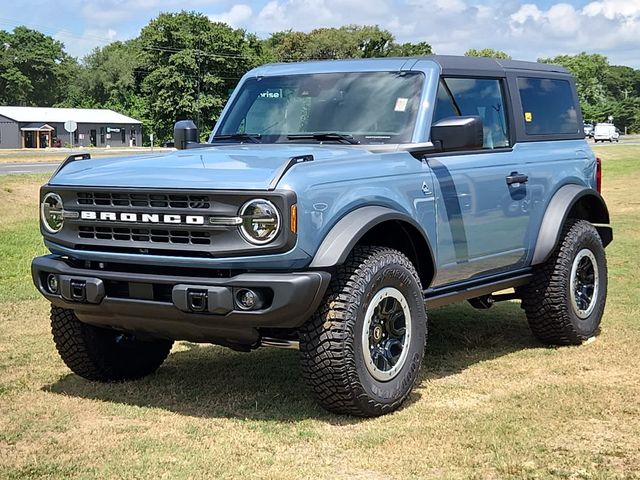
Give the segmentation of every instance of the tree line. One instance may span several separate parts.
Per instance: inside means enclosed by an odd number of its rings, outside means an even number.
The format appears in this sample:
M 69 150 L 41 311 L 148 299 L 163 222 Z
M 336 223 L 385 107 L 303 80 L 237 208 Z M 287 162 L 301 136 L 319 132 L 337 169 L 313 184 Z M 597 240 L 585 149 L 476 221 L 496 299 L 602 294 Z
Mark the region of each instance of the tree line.
M 40 32 L 21 26 L 10 32 L 0 30 L 0 104 L 9 105 L 109 108 L 141 120 L 147 134 L 153 132 L 159 141 L 170 140 L 176 119 L 193 118 L 204 135 L 212 128 L 231 91 L 246 71 L 264 63 L 311 60 L 426 55 L 433 53 L 429 43 L 399 43 L 390 32 L 375 26 L 346 26 L 338 28 L 319 28 L 307 33 L 294 31 L 277 32 L 264 39 L 245 31 L 211 20 L 203 14 L 183 11 L 179 13 L 162 13 L 143 28 L 137 38 L 124 42 L 117 41 L 96 49 L 80 60 L 71 57 L 60 42 Z M 574 56 L 564 55 L 538 61 L 561 64 L 575 75 L 585 120 L 598 122 L 612 115 L 618 128 L 640 132 L 640 71 L 630 67 L 610 65 L 605 56 L 582 53 Z M 465 55 L 509 58 L 507 53 L 490 49 L 472 50 Z

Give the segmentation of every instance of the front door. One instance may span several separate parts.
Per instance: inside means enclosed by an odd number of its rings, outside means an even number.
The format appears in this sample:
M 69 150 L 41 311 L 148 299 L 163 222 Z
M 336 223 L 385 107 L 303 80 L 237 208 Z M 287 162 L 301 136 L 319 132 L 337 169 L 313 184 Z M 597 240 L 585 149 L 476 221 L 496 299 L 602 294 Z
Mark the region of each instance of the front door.
M 438 269 L 435 286 L 505 271 L 524 265 L 528 251 L 529 199 L 530 194 L 527 185 L 527 170 L 519 162 L 511 147 L 508 117 L 505 108 L 504 80 L 484 78 L 446 78 L 441 81 L 434 116 L 434 122 L 445 117 L 461 115 L 478 115 L 483 119 L 484 133 L 484 148 L 480 151 L 437 155 L 429 158 L 428 163 L 434 173 L 436 196 L 438 244 Z
M 95 147 L 96 145 L 97 147 L 97 130 L 95 129 L 91 129 L 90 132 L 90 144 Z
M 36 148 L 36 132 L 32 131 L 25 131 L 23 132 L 24 138 L 24 147 L 27 148 Z

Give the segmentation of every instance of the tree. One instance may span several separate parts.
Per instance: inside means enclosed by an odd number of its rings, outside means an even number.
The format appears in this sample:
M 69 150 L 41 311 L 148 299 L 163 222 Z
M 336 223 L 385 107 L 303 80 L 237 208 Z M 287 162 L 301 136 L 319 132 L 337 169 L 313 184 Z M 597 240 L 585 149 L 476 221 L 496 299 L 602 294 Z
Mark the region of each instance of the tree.
M 48 36 L 26 27 L 21 26 L 15 28 L 12 32 L 0 31 L 0 101 L 4 104 L 39 106 L 50 106 L 64 100 L 66 96 L 68 82 L 77 64 L 64 50 L 63 44 Z
M 583 52 L 577 55 L 562 55 L 552 58 L 540 59 L 541 62 L 558 64 L 564 66 L 575 77 L 584 120 L 600 122 L 606 121 L 609 116 L 613 116 L 615 125 L 622 130 L 626 128 L 632 131 L 640 130 L 640 71 L 625 66 L 610 66 L 606 57 L 596 54 L 588 54 Z
M 627 66 L 609 66 L 605 72 L 603 79 L 603 86 L 607 95 L 614 98 L 621 99 L 625 99 L 631 97 L 640 97 L 640 71 Z
M 465 52 L 464 56 L 475 57 L 488 57 L 500 59 L 511 59 L 511 56 L 506 53 L 507 52 L 492 49 L 490 48 L 486 48 L 481 50 L 474 49 L 470 49 Z
M 135 40 L 126 42 L 114 42 L 103 47 L 96 48 L 84 58 L 74 73 L 72 80 L 68 88 L 68 97 L 60 106 L 90 108 L 110 108 L 129 115 L 139 93 L 135 78 L 135 73 L 140 64 L 139 51 L 135 46 Z
M 434 54 L 433 53 L 431 45 L 425 42 L 421 42 L 415 43 L 407 42 L 400 44 L 395 44 L 390 48 L 389 56 L 408 57 L 417 57 L 422 56 Z
M 265 45 L 273 52 L 272 57 L 279 61 L 291 61 L 333 59 L 368 58 L 394 56 L 418 56 L 431 54 L 432 50 L 430 45 L 425 42 L 397 44 L 392 33 L 377 26 L 360 26 L 351 25 L 338 28 L 319 28 L 308 33 L 291 31 L 273 33 L 270 38 L 266 40 Z
M 597 105 L 605 101 L 605 90 L 603 86 L 603 82 L 609 65 L 606 57 L 599 54 L 588 54 L 583 52 L 577 55 L 562 55 L 551 58 L 544 58 L 537 60 L 542 63 L 558 64 L 570 71 L 576 80 L 579 95 L 581 103 L 591 105 Z
M 173 125 L 176 120 L 188 118 L 194 119 L 202 131 L 209 131 L 225 103 L 229 92 L 247 70 L 261 62 L 261 52 L 254 50 L 257 41 L 242 30 L 233 29 L 225 24 L 212 22 L 202 14 L 183 11 L 179 13 L 163 13 L 143 28 L 135 44 L 140 51 L 140 66 L 136 75 L 144 105 L 144 114 L 159 139 L 171 139 Z

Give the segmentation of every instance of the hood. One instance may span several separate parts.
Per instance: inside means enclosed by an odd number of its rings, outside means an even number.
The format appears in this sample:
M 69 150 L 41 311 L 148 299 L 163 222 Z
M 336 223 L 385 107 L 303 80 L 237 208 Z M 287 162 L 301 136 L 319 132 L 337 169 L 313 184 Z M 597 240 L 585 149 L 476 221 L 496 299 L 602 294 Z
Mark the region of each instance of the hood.
M 210 147 L 178 151 L 156 155 L 146 154 L 124 157 L 106 157 L 95 159 L 72 161 L 50 180 L 50 185 L 112 187 L 133 187 L 218 189 L 259 190 L 267 189 L 274 177 L 278 175 L 281 167 L 293 156 L 306 155 L 313 155 L 315 161 L 360 157 L 370 153 L 366 150 L 355 147 L 335 145 L 305 145 L 243 144 Z

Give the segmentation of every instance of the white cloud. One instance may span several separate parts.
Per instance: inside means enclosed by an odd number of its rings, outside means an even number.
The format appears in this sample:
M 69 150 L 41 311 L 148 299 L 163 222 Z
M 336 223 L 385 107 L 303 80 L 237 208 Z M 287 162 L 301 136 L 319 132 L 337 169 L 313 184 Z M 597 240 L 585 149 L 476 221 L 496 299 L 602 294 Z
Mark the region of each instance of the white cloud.
M 542 11 L 534 4 L 524 4 L 514 13 L 510 15 L 511 20 L 517 24 L 523 24 L 529 20 L 536 21 L 540 20 L 543 15 Z
M 591 17 L 602 15 L 607 19 L 612 20 L 619 18 L 637 20 L 640 16 L 640 2 L 636 0 L 605 0 L 592 2 L 585 6 L 582 11 L 584 15 Z
M 580 25 L 577 16 L 578 14 L 572 5 L 565 3 L 559 3 L 550 7 L 547 11 L 543 11 L 533 4 L 524 4 L 514 13 L 510 16 L 512 29 L 515 33 L 520 34 L 527 32 L 531 28 L 547 30 L 554 36 L 562 37 L 576 34 Z
M 59 38 L 74 55 L 84 55 L 93 47 L 106 44 L 111 39 L 123 40 L 138 35 L 139 30 L 162 11 L 195 10 L 208 15 L 212 20 L 225 22 L 265 37 L 272 32 L 291 29 L 306 31 L 320 27 L 336 27 L 349 24 L 366 25 L 376 24 L 391 31 L 399 41 L 427 41 L 438 54 L 461 54 L 470 48 L 492 48 L 506 51 L 515 58 L 534 61 L 537 57 L 585 51 L 608 55 L 612 63 L 625 63 L 640 68 L 640 0 L 506 0 L 191 0 L 186 3 L 182 0 L 66 0 L 63 4 L 48 2 L 34 13 L 16 13 L 7 2 L 0 2 L 0 17 L 24 18 L 23 22 L 45 25 L 42 30 Z M 76 37 L 65 36 L 63 30 L 72 29 Z
M 537 1 L 497 0 L 393 0 L 269 0 L 260 8 L 245 0 L 246 3 L 235 5 L 226 12 L 209 16 L 266 36 L 272 32 L 291 29 L 306 31 L 321 27 L 335 27 L 350 24 L 377 24 L 395 34 L 399 41 L 428 41 L 439 54 L 461 54 L 470 48 L 493 48 L 506 51 L 516 58 L 532 60 L 542 56 L 552 56 L 562 53 L 577 53 L 584 50 L 610 55 L 612 61 L 640 66 L 640 59 L 636 56 L 640 48 L 640 0 L 604 0 L 591 2 L 582 9 L 576 9 L 569 0 L 561 1 L 542 9 Z
M 535 48 L 544 56 L 562 53 L 576 53 L 582 51 L 602 53 L 609 56 L 611 61 L 639 66 L 640 60 L 638 53 L 640 49 L 640 0 L 604 0 L 590 3 L 580 10 L 576 10 L 572 5 L 565 3 L 556 3 L 546 10 L 541 10 L 533 4 L 524 4 L 509 17 L 511 33 L 514 39 L 526 42 L 530 48 Z
M 240 26 L 252 17 L 253 11 L 250 6 L 243 4 L 237 4 L 232 6 L 230 10 L 224 13 L 209 15 L 208 17 L 213 21 L 226 23 L 234 27 Z

